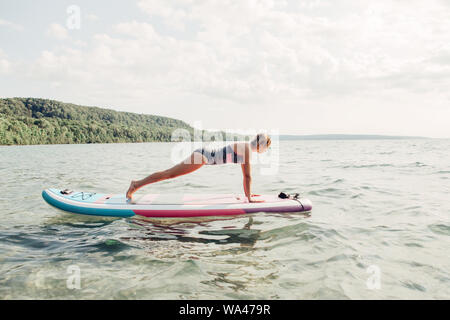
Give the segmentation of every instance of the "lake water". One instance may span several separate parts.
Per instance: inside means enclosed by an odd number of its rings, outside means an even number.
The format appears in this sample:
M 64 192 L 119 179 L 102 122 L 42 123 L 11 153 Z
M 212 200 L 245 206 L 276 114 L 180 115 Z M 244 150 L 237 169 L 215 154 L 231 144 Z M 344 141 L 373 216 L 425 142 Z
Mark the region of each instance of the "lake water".
M 49 206 L 41 197 L 41 191 L 49 187 L 70 188 L 76 190 L 116 193 L 126 192 L 130 179 L 141 178 L 156 170 L 164 169 L 172 164 L 169 160 L 174 145 L 170 143 L 24 146 L 0 147 L 0 299 L 9 299 L 274 299 L 450 299 L 450 140 L 379 140 L 371 141 L 282 141 L 279 148 L 280 160 L 277 174 L 265 174 L 260 170 L 264 165 L 253 165 L 253 193 L 299 192 L 313 202 L 312 214 L 255 214 L 230 218 L 202 218 L 186 220 L 130 218 L 99 218 L 66 213 Z M 238 165 L 204 167 L 190 175 L 148 186 L 137 193 L 242 193 L 242 173 Z M 79 270 L 79 287 L 75 280 Z

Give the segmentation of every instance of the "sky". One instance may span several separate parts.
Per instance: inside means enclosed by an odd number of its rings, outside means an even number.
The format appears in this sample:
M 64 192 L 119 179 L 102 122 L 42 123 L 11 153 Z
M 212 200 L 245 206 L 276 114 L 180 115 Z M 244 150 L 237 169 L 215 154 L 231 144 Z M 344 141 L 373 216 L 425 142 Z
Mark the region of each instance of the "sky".
M 377 134 L 425 136 L 450 139 L 450 0 L 380 0 L 376 1 L 348 0 L 141 0 L 51 1 L 18 0 L 0 2 L 0 97 L 38 97 L 91 106 L 178 118 L 203 129 L 274 131 L 286 134 Z

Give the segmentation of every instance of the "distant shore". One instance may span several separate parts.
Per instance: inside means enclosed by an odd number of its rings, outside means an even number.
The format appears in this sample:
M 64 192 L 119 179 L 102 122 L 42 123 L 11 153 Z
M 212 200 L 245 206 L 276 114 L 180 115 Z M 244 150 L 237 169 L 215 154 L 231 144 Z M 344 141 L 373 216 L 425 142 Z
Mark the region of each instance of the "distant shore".
M 400 140 L 423 139 L 432 139 L 432 138 L 417 136 L 400 136 L 382 135 L 378 135 L 344 134 L 321 134 L 317 135 L 279 135 L 280 140 Z

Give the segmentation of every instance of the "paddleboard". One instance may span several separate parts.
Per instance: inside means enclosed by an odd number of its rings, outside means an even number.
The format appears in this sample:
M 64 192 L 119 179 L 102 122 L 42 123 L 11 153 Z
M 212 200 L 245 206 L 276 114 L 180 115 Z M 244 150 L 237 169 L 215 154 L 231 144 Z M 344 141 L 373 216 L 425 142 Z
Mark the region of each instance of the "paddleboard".
M 131 203 L 127 202 L 124 194 L 108 194 L 88 192 L 70 191 L 51 188 L 43 190 L 42 195 L 46 202 L 53 206 L 62 210 L 74 213 L 99 216 L 124 217 L 130 217 L 137 215 L 148 217 L 185 217 L 218 216 L 239 215 L 260 212 L 307 212 L 312 210 L 312 202 L 305 198 L 291 199 L 282 199 L 275 195 L 260 195 L 253 198 L 264 202 L 249 203 L 244 195 L 222 194 L 148 194 L 137 198 Z

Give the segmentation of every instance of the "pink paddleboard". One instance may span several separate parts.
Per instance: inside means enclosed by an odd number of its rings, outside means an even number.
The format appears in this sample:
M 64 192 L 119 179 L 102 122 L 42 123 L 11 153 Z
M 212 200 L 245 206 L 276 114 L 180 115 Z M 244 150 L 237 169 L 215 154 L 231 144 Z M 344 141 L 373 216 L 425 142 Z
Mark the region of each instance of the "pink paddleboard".
M 136 196 L 132 203 L 127 202 L 124 195 L 106 194 L 73 191 L 64 193 L 58 189 L 45 189 L 42 194 L 45 200 L 50 204 L 60 209 L 75 213 L 104 216 L 129 217 L 135 215 L 150 217 L 190 217 L 239 215 L 260 212 L 307 212 L 312 210 L 312 202 L 305 198 L 291 199 L 282 199 L 275 195 L 263 195 L 253 197 L 263 202 L 249 203 L 244 195 L 224 194 L 150 194 L 142 196 Z

